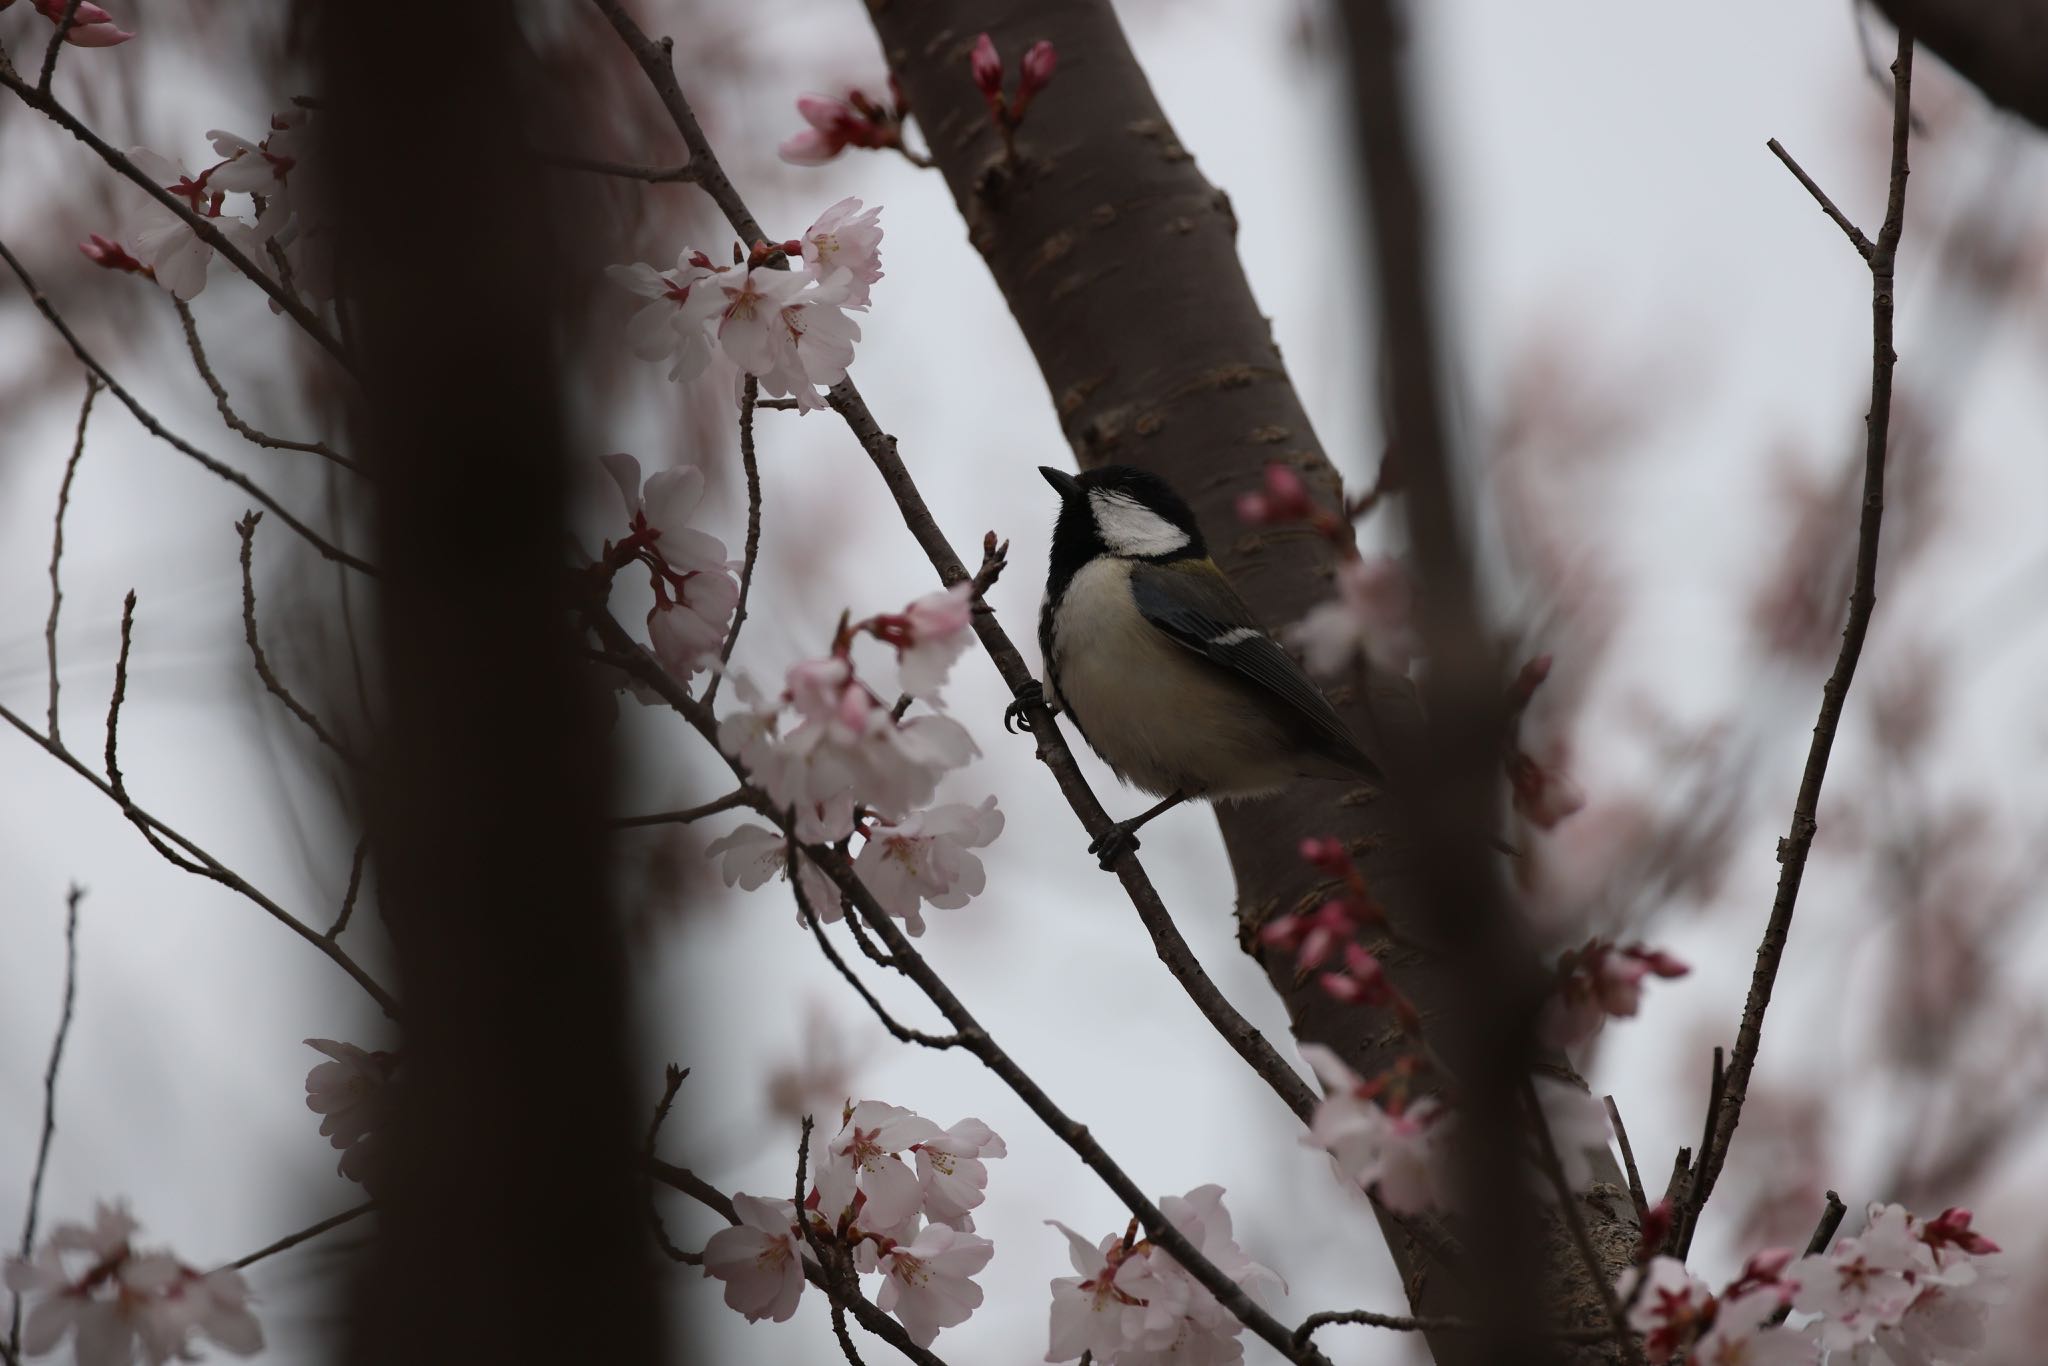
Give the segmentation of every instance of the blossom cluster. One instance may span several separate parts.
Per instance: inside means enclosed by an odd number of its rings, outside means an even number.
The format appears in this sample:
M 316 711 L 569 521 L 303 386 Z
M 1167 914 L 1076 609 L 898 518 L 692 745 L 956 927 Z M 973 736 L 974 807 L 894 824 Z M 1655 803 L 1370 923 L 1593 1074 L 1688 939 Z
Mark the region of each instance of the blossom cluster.
M 382 1136 L 389 1112 L 389 1088 L 398 1063 L 397 1055 L 384 1051 L 369 1051 L 348 1043 L 327 1039 L 306 1039 L 305 1043 L 330 1059 L 313 1067 L 305 1078 L 307 1108 L 322 1116 L 320 1131 L 341 1154 L 337 1173 L 375 1193 L 382 1174 Z
M 1098 1366 L 1221 1366 L 1242 1360 L 1241 1321 L 1168 1253 L 1148 1239 L 1138 1239 L 1136 1226 L 1092 1242 L 1062 1222 L 1047 1221 L 1065 1235 L 1076 1276 L 1053 1279 L 1048 1362 L 1067 1362 L 1091 1352 Z M 1222 1187 L 1211 1184 L 1160 1201 L 1161 1213 L 1199 1252 L 1258 1303 L 1286 1287 L 1275 1272 L 1250 1258 L 1235 1241 Z
M 650 642 L 657 660 L 673 675 L 686 681 L 717 658 L 739 598 L 739 586 L 722 541 L 688 524 L 703 499 L 703 472 L 691 466 L 659 472 L 643 481 L 638 460 L 626 453 L 603 456 L 600 462 L 619 489 L 626 514 L 627 533 L 617 543 L 606 542 L 603 561 L 613 569 L 637 562 L 648 570 L 655 600 L 647 618 Z
M 134 33 L 120 29 L 111 13 L 89 0 L 80 0 L 73 14 L 71 26 L 62 34 L 65 42 L 79 47 L 101 48 L 119 45 L 134 37 Z M 67 0 L 31 0 L 31 7 L 54 25 L 63 24 Z M 8 8 L 14 0 L 0 0 L 0 11 Z
M 1616 1290 L 1652 1364 L 1684 1357 L 1703 1366 L 1813 1366 L 1825 1351 L 1831 1360 L 1874 1366 L 1882 1358 L 1898 1366 L 1962 1361 L 1981 1344 L 1988 1310 L 2002 1288 L 1993 1263 L 1998 1246 L 1972 1229 L 1970 1211 L 1951 1208 L 1932 1221 L 1919 1220 L 1902 1206 L 1872 1204 L 1862 1234 L 1840 1240 L 1831 1251 L 1798 1258 L 1784 1248 L 1757 1253 L 1718 1295 L 1674 1258 L 1659 1256 L 1624 1275 Z M 1790 1311 L 1814 1317 L 1796 1328 L 1783 1323 Z
M 139 146 L 127 154 L 137 168 L 254 261 L 264 260 L 266 243 L 277 247 L 290 270 L 293 286 L 324 300 L 332 294 L 326 235 L 300 214 L 291 178 L 301 156 L 306 113 L 297 109 L 274 115 L 266 135 L 258 142 L 218 129 L 207 133 L 218 161 L 194 175 L 182 164 Z M 153 198 L 145 204 L 122 241 L 92 233 L 80 249 L 92 262 L 106 268 L 149 275 L 180 300 L 190 300 L 203 290 L 215 249 L 195 232 L 187 220 Z M 249 206 L 229 211 L 228 195 L 248 196 Z
M 1437 1097 L 1422 1094 L 1417 1086 L 1425 1065 L 1412 1053 L 1374 1077 L 1362 1078 L 1325 1045 L 1303 1044 L 1300 1051 L 1324 1090 L 1301 1143 L 1328 1152 L 1339 1174 L 1394 1211 L 1411 1214 L 1444 1207 L 1449 1196 L 1448 1145 L 1456 1118 Z M 1546 1127 L 1565 1187 L 1574 1192 L 1589 1189 L 1595 1178 L 1593 1155 L 1605 1152 L 1613 1130 L 1603 1102 L 1580 1087 L 1556 1078 L 1537 1076 L 1533 1082 L 1538 1110 L 1526 1119 Z M 1531 1172 L 1543 1192 L 1556 1194 L 1546 1173 Z
M 872 149 L 902 148 L 902 124 L 907 112 L 902 94 L 892 77 L 890 84 L 890 100 L 886 104 L 856 89 L 842 98 L 813 94 L 798 97 L 796 107 L 807 126 L 783 141 L 777 149 L 782 160 L 795 165 L 819 165 L 831 160 L 848 147 Z
M 879 1309 L 894 1314 L 915 1343 L 928 1347 L 941 1329 L 962 1323 L 982 1301 L 982 1289 L 971 1280 L 992 1258 L 992 1243 L 974 1234 L 971 1210 L 983 1203 L 987 1178 L 985 1160 L 1007 1155 L 1003 1141 L 978 1119 L 965 1119 L 948 1129 L 900 1107 L 866 1099 L 845 1109 L 841 1128 L 830 1138 L 814 1137 L 807 1158 L 812 1187 L 800 1215 L 793 1201 L 740 1194 L 733 1199 L 739 1223 L 712 1236 L 702 1253 L 705 1275 L 725 1282 L 725 1302 L 751 1320 L 787 1321 L 794 1313 L 805 1285 L 804 1263 L 816 1260 L 812 1240 L 861 1274 L 879 1274 L 884 1280 L 874 1297 Z
M 1640 945 L 1619 946 L 1597 938 L 1560 956 L 1551 995 L 1545 1006 L 1540 1028 L 1545 1042 L 1554 1048 L 1581 1046 L 1599 1032 L 1609 1017 L 1633 1017 L 1639 1009 L 1643 983 L 1650 975 L 1669 980 L 1688 974 L 1689 966 L 1667 953 Z
M 140 1227 L 123 1205 L 101 1203 L 92 1224 L 59 1223 L 32 1258 L 9 1257 L 4 1280 L 19 1305 L 27 1303 L 20 1344 L 25 1358 L 52 1352 L 67 1335 L 74 1335 L 77 1366 L 127 1366 L 139 1356 L 149 1366 L 196 1359 L 195 1339 L 203 1338 L 235 1355 L 251 1356 L 264 1347 L 262 1329 L 248 1307 L 248 1288 L 241 1274 L 231 1267 L 201 1274 L 166 1250 L 138 1251 L 131 1242 Z
M 952 663 L 967 643 L 971 588 L 965 584 L 920 598 L 901 613 L 878 616 L 843 628 L 830 655 L 793 665 L 781 694 L 770 703 L 745 678 L 735 678 L 741 705 L 720 721 L 719 742 L 767 793 L 778 809 L 794 811 L 796 838 L 806 844 L 862 838 L 853 871 L 886 912 L 904 920 L 909 933 L 922 934 L 921 904 L 956 910 L 984 888 L 986 875 L 975 851 L 992 843 L 1005 823 L 992 795 L 979 804 L 931 804 L 939 779 L 979 753 L 966 729 L 948 716 L 929 714 L 906 718 L 860 679 L 851 657 L 852 638 L 867 633 L 896 648 L 901 697 L 934 701 Z M 749 823 L 708 846 L 727 883 L 752 890 L 787 868 L 786 842 L 779 832 Z M 842 915 L 840 892 L 825 873 L 806 858 L 799 866 L 799 884 L 813 913 L 834 922 Z
M 686 382 L 706 372 L 715 349 L 772 397 L 793 397 L 800 412 L 827 406 L 817 390 L 843 380 L 861 330 L 849 313 L 867 310 L 872 285 L 881 278 L 879 207 L 864 210 L 858 198 L 846 198 L 828 208 L 798 239 L 778 244 L 757 243 L 745 259 L 722 267 L 701 250 L 685 248 L 672 269 L 661 271 L 645 263 L 611 266 L 607 272 L 619 285 L 647 300 L 628 324 L 628 343 L 642 360 L 670 362 L 669 379 Z M 786 259 L 801 258 L 802 265 L 785 269 Z

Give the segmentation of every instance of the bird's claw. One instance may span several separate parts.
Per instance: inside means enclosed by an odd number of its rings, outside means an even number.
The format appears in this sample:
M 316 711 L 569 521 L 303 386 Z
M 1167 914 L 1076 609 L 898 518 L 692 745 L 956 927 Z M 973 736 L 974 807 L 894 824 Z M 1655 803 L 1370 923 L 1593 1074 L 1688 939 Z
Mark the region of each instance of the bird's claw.
M 1016 699 L 1006 707 L 1003 716 L 1005 731 L 1011 733 L 1031 733 L 1035 728 L 1028 709 L 1045 705 L 1045 700 L 1042 685 L 1034 678 L 1017 690 Z
M 1087 851 L 1098 856 L 1098 865 L 1105 871 L 1112 870 L 1114 863 L 1128 852 L 1135 852 L 1139 847 L 1139 841 L 1135 834 L 1123 824 L 1116 824 L 1089 844 Z

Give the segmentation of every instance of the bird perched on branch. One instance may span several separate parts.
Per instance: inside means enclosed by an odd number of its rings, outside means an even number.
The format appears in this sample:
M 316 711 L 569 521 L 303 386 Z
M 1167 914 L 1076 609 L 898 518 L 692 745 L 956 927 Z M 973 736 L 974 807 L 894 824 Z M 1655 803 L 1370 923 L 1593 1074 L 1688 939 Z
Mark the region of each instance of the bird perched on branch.
M 1238 800 L 1271 795 L 1302 777 L 1383 782 L 1381 771 L 1360 747 L 1314 683 L 1264 628 L 1209 556 L 1191 508 L 1164 480 L 1130 466 L 1106 466 L 1078 476 L 1041 466 L 1061 500 L 1038 630 L 1045 675 L 1044 689 L 1021 694 L 1005 718 L 1030 729 L 1025 707 L 1040 701 L 1068 717 L 1123 782 L 1163 799 L 1140 815 L 1118 823 L 1088 846 L 1105 869 L 1137 844 L 1133 831 L 1187 799 Z

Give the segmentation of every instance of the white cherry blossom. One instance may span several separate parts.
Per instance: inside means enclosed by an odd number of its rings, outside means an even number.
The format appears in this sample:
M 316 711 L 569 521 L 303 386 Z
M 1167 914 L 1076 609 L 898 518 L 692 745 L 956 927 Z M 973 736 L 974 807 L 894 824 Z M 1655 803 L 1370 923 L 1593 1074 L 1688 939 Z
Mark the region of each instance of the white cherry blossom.
M 818 278 L 829 278 L 835 270 L 846 269 L 850 275 L 847 306 L 864 307 L 869 303 L 871 286 L 882 278 L 879 247 L 883 232 L 879 222 L 880 206 L 863 210 L 861 199 L 849 196 L 828 207 L 801 237 L 803 258 Z
M 203 291 L 214 248 L 197 236 L 185 219 L 152 198 L 145 203 L 133 229 L 126 236 L 136 258 L 151 268 L 158 283 L 179 299 L 188 301 Z M 215 228 L 246 253 L 260 250 L 263 234 L 253 225 L 220 212 L 219 192 L 208 186 L 204 175 L 195 180 L 183 166 L 144 148 L 130 148 L 129 158 L 149 179 L 185 201 L 194 213 L 211 220 Z
M 1300 1051 L 1324 1088 L 1325 1097 L 1318 1105 L 1302 1144 L 1327 1150 L 1341 1173 L 1399 1213 L 1418 1213 L 1441 1205 L 1444 1191 L 1442 1138 L 1447 1126 L 1440 1103 L 1428 1097 L 1412 1100 L 1397 1114 L 1390 1113 L 1369 1093 L 1362 1079 L 1323 1044 L 1303 1044 Z
M 972 851 L 990 845 L 1004 827 L 1004 818 L 991 795 L 976 807 L 954 802 L 915 812 L 893 824 L 878 823 L 870 832 L 853 867 L 885 912 L 903 919 L 910 935 L 921 935 L 926 927 L 919 910 L 920 901 L 939 909 L 958 909 L 983 890 L 986 880 L 981 861 Z
M 381 1174 L 381 1131 L 388 1114 L 389 1085 L 398 1061 L 394 1053 L 365 1050 L 355 1045 L 331 1039 L 305 1039 L 305 1043 L 331 1060 L 314 1066 L 305 1078 L 307 1108 L 323 1116 L 320 1131 L 342 1155 L 336 1169 L 342 1177 L 371 1187 Z
M 719 861 L 721 876 L 727 886 L 753 892 L 773 878 L 785 878 L 788 864 L 787 844 L 783 835 L 778 831 L 747 823 L 706 846 L 706 856 Z M 835 923 L 843 917 L 843 902 L 836 883 L 808 857 L 799 852 L 799 879 L 806 901 L 822 923 Z M 805 923 L 799 907 L 798 924 Z
M 789 1200 L 770 1200 L 739 1193 L 732 1202 L 741 1222 L 712 1235 L 703 1251 L 704 1275 L 725 1282 L 724 1301 L 753 1322 L 765 1318 L 781 1323 L 793 1316 L 805 1283 L 803 1261 L 808 1252 L 796 1227 L 795 1207 Z
M 984 1122 L 968 1117 L 937 1136 L 912 1145 L 922 1201 L 922 1213 L 935 1224 L 946 1224 L 965 1232 L 973 1229 L 970 1211 L 982 1204 L 988 1177 L 984 1159 L 1007 1156 L 1006 1145 Z
M 695 287 L 719 272 L 701 252 L 685 252 L 671 270 L 659 271 L 644 263 L 608 266 L 606 273 L 615 283 L 650 301 L 634 313 L 627 330 L 628 344 L 636 356 L 645 361 L 672 361 L 668 379 L 679 382 L 695 379 L 708 368 L 713 350 L 705 325 L 716 304 L 709 292 Z
M 912 1241 L 895 1245 L 880 1254 L 876 1267 L 886 1278 L 876 1297 L 877 1308 L 895 1315 L 911 1339 L 920 1346 L 929 1346 L 941 1329 L 963 1323 L 983 1301 L 983 1291 L 970 1278 L 985 1267 L 994 1253 L 989 1240 L 935 1222 L 920 1230 Z

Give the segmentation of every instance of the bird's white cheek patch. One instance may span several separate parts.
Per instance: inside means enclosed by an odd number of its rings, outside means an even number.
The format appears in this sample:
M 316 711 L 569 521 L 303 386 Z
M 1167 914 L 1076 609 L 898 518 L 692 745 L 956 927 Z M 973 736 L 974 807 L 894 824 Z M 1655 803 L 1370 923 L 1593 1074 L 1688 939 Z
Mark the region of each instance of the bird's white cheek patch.
M 1090 494 L 1091 509 L 1100 538 L 1112 554 L 1129 557 L 1148 557 L 1170 554 L 1186 547 L 1190 541 L 1189 534 L 1155 512 L 1132 499 L 1118 494 L 1097 490 Z

